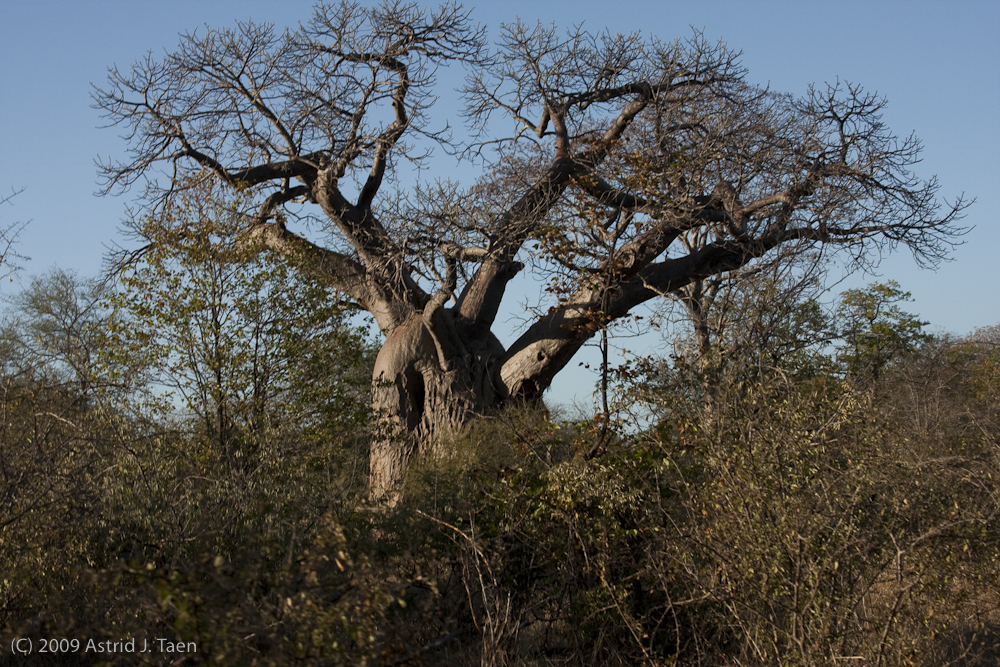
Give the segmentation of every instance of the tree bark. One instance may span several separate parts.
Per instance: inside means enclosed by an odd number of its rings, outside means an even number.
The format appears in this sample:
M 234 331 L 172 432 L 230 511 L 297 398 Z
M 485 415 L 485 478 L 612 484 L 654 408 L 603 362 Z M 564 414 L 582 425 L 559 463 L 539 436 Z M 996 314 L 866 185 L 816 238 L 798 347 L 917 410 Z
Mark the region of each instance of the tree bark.
M 442 453 L 441 445 L 448 437 L 465 430 L 474 419 L 495 410 L 507 400 L 509 393 L 499 378 L 499 362 L 505 351 L 491 332 L 466 341 L 441 335 L 450 328 L 454 331 L 454 313 L 449 310 L 439 310 L 430 323 L 426 313 L 414 315 L 388 335 L 377 357 L 373 373 L 372 404 L 379 426 L 370 454 L 370 475 L 371 493 L 374 498 L 385 498 L 402 483 L 411 458 L 419 452 L 434 456 Z

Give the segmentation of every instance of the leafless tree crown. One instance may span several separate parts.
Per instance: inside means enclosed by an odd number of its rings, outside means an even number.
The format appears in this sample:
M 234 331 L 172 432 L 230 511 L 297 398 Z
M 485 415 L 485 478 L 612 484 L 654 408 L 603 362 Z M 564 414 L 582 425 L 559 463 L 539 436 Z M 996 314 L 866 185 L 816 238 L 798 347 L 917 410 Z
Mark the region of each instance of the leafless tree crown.
M 510 280 L 528 263 L 551 274 L 553 302 L 505 353 L 501 374 L 512 393 L 528 379 L 541 389 L 600 325 L 625 315 L 639 304 L 774 253 L 838 246 L 860 263 L 900 244 L 931 265 L 946 256 L 961 229 L 955 225 L 966 202 L 941 203 L 936 182 L 913 175 L 921 146 L 914 137 L 896 138 L 881 119 L 886 100 L 843 81 L 812 89 L 800 99 L 749 84 L 737 53 L 697 35 L 677 41 L 519 23 L 503 26 L 492 46 L 464 8 L 450 4 L 433 11 L 395 2 L 372 9 L 346 3 L 318 6 L 310 22 L 285 32 L 250 23 L 186 34 L 176 51 L 161 57 L 148 56 L 127 69 L 114 69 L 94 98 L 111 124 L 124 128 L 130 150 L 124 159 L 102 164 L 106 192 L 142 185 L 144 202 L 155 211 L 180 190 L 206 178 L 255 194 L 246 231 L 278 250 L 311 258 L 313 270 L 325 272 L 389 334 L 413 315 L 448 310 L 456 351 L 491 328 Z M 428 147 L 443 143 L 483 171 L 476 183 L 423 183 L 404 192 L 393 171 L 428 158 Z M 433 115 L 439 67 L 465 67 L 464 100 L 470 138 L 456 141 Z M 306 204 L 321 213 L 334 244 L 323 248 L 286 229 L 284 221 Z

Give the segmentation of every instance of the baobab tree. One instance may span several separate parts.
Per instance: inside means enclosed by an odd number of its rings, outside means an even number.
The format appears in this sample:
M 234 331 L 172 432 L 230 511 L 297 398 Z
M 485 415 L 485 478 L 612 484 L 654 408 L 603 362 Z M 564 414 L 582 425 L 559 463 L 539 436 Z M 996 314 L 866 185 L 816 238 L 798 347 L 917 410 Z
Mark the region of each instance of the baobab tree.
M 876 251 L 903 245 L 929 264 L 948 253 L 964 203 L 939 201 L 937 182 L 918 179 L 911 170 L 921 151 L 916 138 L 897 139 L 881 120 L 884 100 L 855 85 L 837 83 L 796 98 L 749 84 L 737 54 L 696 34 L 678 42 L 518 23 L 503 26 L 494 45 L 460 6 L 446 5 L 436 10 L 391 3 L 375 8 L 348 3 L 318 6 L 310 22 L 283 33 L 251 23 L 183 35 L 176 51 L 113 70 L 94 98 L 111 124 L 125 128 L 129 154 L 102 164 L 107 193 L 140 185 L 144 214 L 155 217 L 180 192 L 209 178 L 242 194 L 254 205 L 246 211 L 246 238 L 294 258 L 370 313 L 386 338 L 375 366 L 372 403 L 397 432 L 372 445 L 372 491 L 382 494 L 399 482 L 413 453 L 510 401 L 535 401 L 594 333 L 651 300 L 671 295 L 698 280 L 776 258 L 824 248 L 840 249 L 862 263 Z M 549 293 L 522 334 L 506 350 L 492 331 L 513 278 L 526 270 L 549 277 Z M 456 139 L 433 113 L 441 67 L 465 70 L 464 113 L 471 131 Z M 474 183 L 428 183 L 408 175 L 442 153 L 457 154 L 482 174 Z M 322 226 L 322 244 L 291 228 L 308 222 Z M 684 243 L 696 232 L 702 243 Z

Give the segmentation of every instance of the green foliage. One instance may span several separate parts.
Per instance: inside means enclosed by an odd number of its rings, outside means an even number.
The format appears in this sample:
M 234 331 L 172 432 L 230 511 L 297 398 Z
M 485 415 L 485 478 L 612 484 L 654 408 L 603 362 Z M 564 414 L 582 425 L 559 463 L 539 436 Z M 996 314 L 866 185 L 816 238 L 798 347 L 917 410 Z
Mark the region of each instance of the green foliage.
M 903 291 L 895 280 L 884 283 L 876 283 L 863 290 L 849 290 L 844 293 L 837 314 L 840 329 L 839 334 L 844 344 L 838 359 L 845 365 L 849 374 L 858 380 L 876 382 L 889 364 L 900 357 L 914 350 L 920 344 L 929 339 L 923 328 L 928 323 L 919 321 L 915 316 L 902 310 L 898 304 L 911 300 L 910 293 Z
M 314 440 L 325 436 L 316 430 L 331 429 L 347 432 L 363 429 L 372 355 L 362 328 L 351 328 L 346 308 L 334 290 L 293 270 L 289 263 L 264 249 L 250 246 L 241 233 L 240 201 L 222 201 L 214 193 L 191 190 L 163 214 L 163 219 L 148 220 L 141 231 L 150 245 L 136 264 L 122 273 L 119 290 L 108 299 L 113 310 L 108 346 L 118 367 L 133 369 L 124 382 L 141 382 L 161 412 L 180 407 L 196 420 L 203 436 L 224 450 L 238 440 L 289 424 L 313 435 Z
M 61 273 L 35 282 L 7 317 L 2 340 L 4 377 L 0 503 L 0 620 L 3 636 L 160 637 L 197 643 L 189 664 L 841 665 L 847 660 L 879 665 L 993 664 L 1000 650 L 1000 482 L 997 335 L 991 328 L 961 339 L 925 336 L 920 323 L 897 308 L 903 294 L 890 285 L 850 294 L 830 321 L 812 299 L 781 299 L 763 283 L 761 299 L 726 297 L 767 327 L 732 333 L 718 364 L 683 355 L 618 375 L 621 416 L 630 408 L 653 418 L 649 428 L 607 430 L 597 421 L 557 424 L 544 412 L 519 405 L 478 424 L 412 466 L 402 494 L 393 507 L 370 507 L 356 481 L 365 478 L 361 379 L 368 352 L 330 293 L 267 257 L 251 262 L 225 227 L 191 222 L 182 236 L 160 239 L 172 252 L 148 253 L 105 303 L 116 310 L 109 319 L 93 288 Z M 90 656 L 91 662 L 172 664 L 170 655 Z M 205 200 L 198 211 L 224 219 L 225 206 Z M 295 304 L 281 286 L 292 286 L 310 299 Z M 828 346 L 830 329 L 844 332 L 844 344 Z
M 149 222 L 150 248 L 101 301 L 96 290 L 63 273 L 35 281 L 16 301 L 3 333 L 3 439 L 0 496 L 0 621 L 5 633 L 118 639 L 126 635 L 197 641 L 201 659 L 226 664 L 285 664 L 294 658 L 316 664 L 356 664 L 371 639 L 384 586 L 367 578 L 365 565 L 346 548 L 344 522 L 357 503 L 367 477 L 367 399 L 372 354 L 363 331 L 351 324 L 334 291 L 292 271 L 286 263 L 241 245 L 231 205 L 206 197 L 176 211 L 175 232 Z M 170 661 L 169 657 L 150 655 L 146 661 Z

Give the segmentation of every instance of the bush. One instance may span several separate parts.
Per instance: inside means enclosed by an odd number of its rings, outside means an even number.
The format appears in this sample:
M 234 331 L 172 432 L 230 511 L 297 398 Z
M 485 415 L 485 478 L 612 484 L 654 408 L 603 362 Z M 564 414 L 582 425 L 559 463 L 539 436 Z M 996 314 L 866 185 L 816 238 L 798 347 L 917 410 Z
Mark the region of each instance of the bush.
M 791 367 L 762 363 L 759 353 L 709 365 L 679 358 L 628 374 L 619 394 L 646 420 L 556 422 L 544 411 L 520 405 L 480 422 L 411 466 L 403 491 L 392 506 L 374 505 L 364 495 L 364 435 L 313 411 L 309 420 L 271 419 L 220 438 L 210 425 L 181 413 L 145 412 L 95 372 L 77 373 L 61 347 L 47 360 L 32 352 L 22 324 L 6 328 L 0 501 L 0 624 L 4 637 L 160 638 L 196 642 L 197 654 L 76 655 L 93 663 L 318 665 L 841 665 L 847 660 L 879 665 L 994 664 L 1000 652 L 1000 504 L 995 331 L 988 330 L 963 339 L 925 338 L 879 362 L 879 375 L 860 383 L 855 369 L 816 349 L 784 358 Z M 310 393 L 304 406 L 323 402 Z

